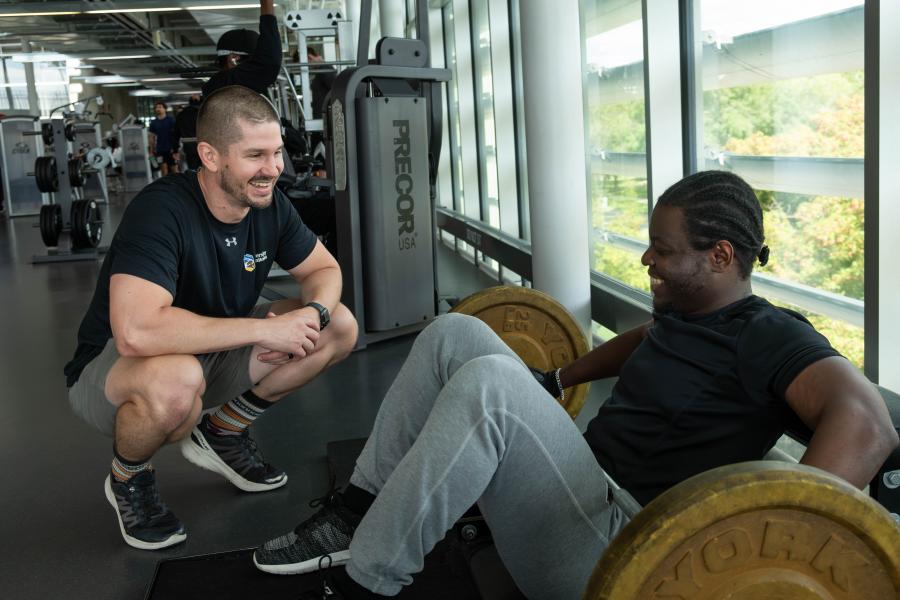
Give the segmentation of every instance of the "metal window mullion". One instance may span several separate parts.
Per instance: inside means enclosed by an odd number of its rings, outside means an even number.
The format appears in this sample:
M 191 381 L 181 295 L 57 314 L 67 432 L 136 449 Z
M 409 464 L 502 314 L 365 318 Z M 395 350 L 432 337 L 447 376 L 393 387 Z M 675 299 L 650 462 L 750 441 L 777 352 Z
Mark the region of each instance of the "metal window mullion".
M 452 71 L 452 79 L 444 86 L 446 98 L 446 109 L 447 127 L 443 130 L 448 132 L 449 152 L 448 157 L 451 182 L 451 207 L 456 211 L 462 212 L 461 201 L 462 191 L 459 187 L 459 182 L 461 178 L 460 168 L 457 161 L 459 155 L 459 142 L 457 134 L 457 125 L 459 117 L 459 107 L 454 95 L 458 96 L 456 66 L 455 57 L 451 58 L 447 53 L 451 51 L 455 52 L 455 34 L 452 16 L 452 4 L 448 3 L 442 9 L 445 63 Z
M 485 148 L 483 91 L 481 81 L 481 72 L 482 61 L 480 49 L 480 28 L 484 15 L 487 11 L 487 0 L 469 0 L 470 22 L 471 66 L 474 106 L 475 145 L 479 195 L 480 219 L 487 224 L 489 220 L 487 174 L 487 159 Z
M 509 26 L 511 38 L 510 50 L 512 69 L 514 139 L 516 155 L 517 202 L 518 206 L 520 237 L 525 240 L 531 240 L 531 226 L 528 190 L 527 159 L 525 138 L 522 65 L 521 58 L 521 30 L 519 14 L 519 0 L 509 0 Z
M 513 94 L 511 53 L 510 49 L 511 35 L 509 24 L 508 6 L 506 2 L 491 2 L 488 11 L 491 35 L 491 68 L 493 83 L 495 158 L 497 169 L 498 199 L 501 230 L 517 237 L 520 236 L 515 144 L 514 98 Z
M 682 79 L 681 91 L 682 133 L 682 152 L 683 172 L 685 176 L 698 171 L 704 164 L 700 155 L 703 145 L 703 118 L 702 62 L 703 52 L 699 3 L 695 0 L 679 0 L 680 56 Z
M 648 216 L 662 191 L 683 177 L 682 151 L 681 98 L 682 79 L 681 75 L 679 29 L 679 4 L 670 0 L 643 0 L 644 64 L 644 77 L 648 194 Z
M 463 205 L 461 209 L 466 216 L 481 220 L 481 209 L 479 200 L 478 158 L 476 153 L 472 152 L 476 147 L 474 94 L 472 75 L 473 63 L 471 53 L 471 42 L 469 8 L 468 0 L 453 0 L 454 44 L 456 55 L 457 94 L 459 127 L 459 140 L 460 162 L 462 170 L 462 193 Z
M 866 300 L 864 308 L 864 373 L 873 382 L 878 384 L 880 375 L 879 346 L 880 337 L 879 322 L 880 299 L 879 294 L 879 170 L 879 100 L 879 1 L 867 0 L 864 7 L 864 183 L 864 296 Z
M 449 114 L 450 109 L 449 102 L 450 86 L 455 82 L 449 81 L 443 87 L 443 92 L 448 100 L 443 103 L 442 112 L 442 131 L 449 134 L 442 137 L 439 163 L 438 167 L 437 200 L 438 205 L 442 202 L 448 206 L 454 206 L 453 200 L 452 167 L 453 162 L 450 155 Z M 433 8 L 430 15 L 429 24 L 432 30 L 430 36 L 431 46 L 429 50 L 433 67 L 442 68 L 446 66 L 445 33 L 443 10 L 439 8 Z

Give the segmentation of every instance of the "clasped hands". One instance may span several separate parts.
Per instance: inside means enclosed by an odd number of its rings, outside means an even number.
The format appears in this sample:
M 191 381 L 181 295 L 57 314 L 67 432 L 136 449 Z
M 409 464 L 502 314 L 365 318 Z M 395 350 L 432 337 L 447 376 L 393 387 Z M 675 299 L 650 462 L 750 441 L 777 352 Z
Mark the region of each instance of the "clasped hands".
M 319 328 L 320 319 L 318 311 L 310 306 L 277 315 L 272 312 L 268 312 L 262 324 L 263 329 L 259 345 L 266 350 L 257 356 L 257 360 L 272 365 L 281 365 L 294 361 L 298 361 L 315 352 L 320 335 Z

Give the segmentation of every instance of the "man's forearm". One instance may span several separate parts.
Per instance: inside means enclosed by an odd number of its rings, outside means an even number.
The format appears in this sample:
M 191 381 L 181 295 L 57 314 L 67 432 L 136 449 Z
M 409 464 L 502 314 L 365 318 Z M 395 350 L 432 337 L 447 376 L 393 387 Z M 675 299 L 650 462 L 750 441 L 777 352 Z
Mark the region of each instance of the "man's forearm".
M 259 339 L 258 326 L 261 320 L 248 318 L 216 318 L 202 316 L 180 308 L 169 306 L 162 308 L 144 323 L 136 324 L 116 338 L 116 346 L 122 356 L 141 357 L 175 354 L 200 354 L 227 350 L 258 343 Z
M 274 15 L 274 0 L 260 0 L 260 15 Z
M 323 305 L 333 312 L 337 307 L 340 301 L 342 290 L 342 280 L 339 268 L 326 268 L 312 273 L 301 282 L 301 299 L 304 304 L 314 301 Z
M 590 381 L 618 375 L 622 365 L 642 341 L 649 324 L 644 324 L 621 334 L 594 349 L 561 370 L 560 379 L 564 388 Z

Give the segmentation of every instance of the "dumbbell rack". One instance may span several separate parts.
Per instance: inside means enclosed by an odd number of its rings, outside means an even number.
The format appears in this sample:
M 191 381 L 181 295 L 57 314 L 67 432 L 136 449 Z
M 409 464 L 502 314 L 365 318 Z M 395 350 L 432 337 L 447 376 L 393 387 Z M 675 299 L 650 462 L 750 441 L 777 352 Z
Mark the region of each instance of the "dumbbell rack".
M 52 195 L 53 202 L 42 207 L 41 213 L 42 237 L 49 225 L 56 233 L 68 232 L 71 250 L 64 250 L 59 244 L 54 248 L 50 243 L 46 254 L 32 256 L 32 264 L 95 260 L 108 249 L 98 245 L 102 234 L 102 219 L 96 200 L 81 198 L 79 182 L 83 183 L 85 174 L 94 170 L 83 166 L 83 161 L 70 159 L 68 140 L 74 139 L 76 133 L 87 130 L 87 126 L 74 125 L 61 118 L 52 118 L 50 122 L 50 137 L 54 141 L 52 158 L 55 162 L 54 188 Z M 45 243 L 54 241 L 51 234 L 45 238 Z M 50 168 L 49 161 L 45 161 L 46 168 Z

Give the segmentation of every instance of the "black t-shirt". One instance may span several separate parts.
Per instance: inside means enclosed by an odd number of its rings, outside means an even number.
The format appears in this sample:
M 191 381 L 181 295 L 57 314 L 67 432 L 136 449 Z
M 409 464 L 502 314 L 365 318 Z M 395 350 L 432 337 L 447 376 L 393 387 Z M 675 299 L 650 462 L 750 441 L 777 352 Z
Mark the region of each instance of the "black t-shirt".
M 275 15 L 261 15 L 257 45 L 253 53 L 244 59 L 234 68 L 221 70 L 207 81 L 202 88 L 203 96 L 206 97 L 219 88 L 231 85 L 239 85 L 247 87 L 261 94 L 265 94 L 268 87 L 274 83 L 281 67 L 282 57 L 282 47 Z
M 144 188 L 127 207 L 103 262 L 92 301 L 78 331 L 78 344 L 74 357 L 64 368 L 68 387 L 76 382 L 86 364 L 99 354 L 112 334 L 109 321 L 109 278 L 118 272 L 133 275 L 163 287 L 173 295 L 173 305 L 209 317 L 245 317 L 250 314 L 265 283 L 273 261 L 286 270 L 294 268 L 309 256 L 316 244 L 316 235 L 304 225 L 288 199 L 275 188 L 273 202 L 266 209 L 252 209 L 240 223 L 228 224 L 218 221 L 209 210 L 202 194 L 195 171 L 160 178 Z
M 643 505 L 678 482 L 709 469 L 737 462 L 761 459 L 788 427 L 799 421 L 783 397 L 788 386 L 805 367 L 822 358 L 839 355 L 805 318 L 795 312 L 778 308 L 762 298 L 751 296 L 710 314 L 700 316 L 656 315 L 646 337 L 626 361 L 610 397 L 587 427 L 585 437 L 602 467 Z
M 181 138 L 196 138 L 196 123 L 199 110 L 199 106 L 187 106 L 175 117 L 174 126 L 174 137 L 173 148 L 178 150 Z

